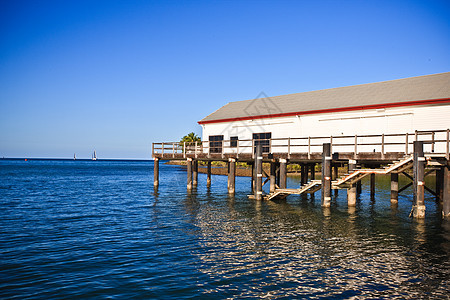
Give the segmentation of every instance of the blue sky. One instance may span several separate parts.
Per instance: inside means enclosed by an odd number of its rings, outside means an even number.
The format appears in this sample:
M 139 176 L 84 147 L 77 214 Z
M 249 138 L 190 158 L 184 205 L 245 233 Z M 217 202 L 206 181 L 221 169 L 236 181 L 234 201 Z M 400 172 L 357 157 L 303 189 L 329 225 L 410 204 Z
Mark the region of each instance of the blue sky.
M 150 158 L 151 142 L 179 140 L 187 132 L 202 133 L 197 121 L 228 102 L 255 98 L 261 91 L 271 96 L 423 75 L 450 71 L 450 1 L 156 1 L 0 1 L 0 157 L 50 157 L 71 158 L 75 152 L 79 158 L 89 158 L 95 148 L 99 158 Z

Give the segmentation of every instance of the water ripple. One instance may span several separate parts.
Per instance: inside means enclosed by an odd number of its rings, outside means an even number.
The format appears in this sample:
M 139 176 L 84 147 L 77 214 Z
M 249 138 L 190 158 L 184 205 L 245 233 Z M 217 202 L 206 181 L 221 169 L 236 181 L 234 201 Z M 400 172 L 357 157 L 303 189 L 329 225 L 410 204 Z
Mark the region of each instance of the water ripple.
M 400 299 L 447 298 L 450 287 L 450 224 L 439 219 L 439 209 L 432 198 L 427 198 L 427 220 L 419 222 L 407 218 L 412 203 L 410 197 L 401 198 L 397 209 L 390 208 L 388 181 L 377 180 L 377 197 L 374 203 L 364 192 L 355 209 L 347 209 L 345 192 L 339 191 L 329 212 L 321 209 L 319 193 L 313 197 L 290 197 L 287 201 L 258 203 L 247 199 L 250 187 L 248 178 L 236 178 L 236 197 L 226 195 L 226 176 L 214 176 L 211 189 L 202 184 L 207 180 L 203 174 L 199 175 L 200 186 L 190 193 L 186 192 L 184 171 L 178 167 L 161 165 L 161 187 L 155 192 L 152 181 L 152 164 L 148 162 L 115 162 L 1 161 L 0 166 L 0 258 L 0 297 L 5 299 L 66 298 L 135 298 L 150 299 L 217 298 L 226 299 L 249 298 L 287 299 L 296 298 L 324 298 L 355 299 L 388 298 Z M 289 178 L 289 184 L 296 184 L 295 179 Z

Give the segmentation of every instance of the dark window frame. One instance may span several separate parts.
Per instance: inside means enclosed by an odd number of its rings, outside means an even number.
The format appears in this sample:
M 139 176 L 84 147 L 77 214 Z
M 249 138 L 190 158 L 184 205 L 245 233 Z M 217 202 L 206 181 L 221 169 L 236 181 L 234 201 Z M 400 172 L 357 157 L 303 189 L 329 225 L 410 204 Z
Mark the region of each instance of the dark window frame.
M 270 140 L 272 137 L 272 132 L 264 132 L 260 133 L 253 133 L 252 138 L 253 136 L 254 147 L 254 151 L 256 151 L 256 146 L 258 145 L 262 145 L 262 153 L 271 153 L 271 145 Z
M 218 154 L 222 153 L 223 149 L 223 135 L 213 135 L 209 136 L 209 153 L 218 153 Z
M 238 136 L 231 136 L 230 139 L 230 147 L 237 148 L 238 141 L 238 139 L 239 141 Z

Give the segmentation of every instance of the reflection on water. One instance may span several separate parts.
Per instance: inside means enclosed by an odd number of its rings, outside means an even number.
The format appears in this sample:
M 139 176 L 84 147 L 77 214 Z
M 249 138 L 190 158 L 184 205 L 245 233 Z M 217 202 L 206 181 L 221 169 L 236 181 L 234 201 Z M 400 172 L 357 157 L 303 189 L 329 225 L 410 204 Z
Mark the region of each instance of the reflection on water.
M 205 286 L 208 296 L 227 292 L 238 298 L 247 296 L 266 297 L 331 297 L 346 298 L 355 296 L 364 297 L 412 298 L 431 297 L 447 297 L 450 288 L 449 255 L 448 247 L 449 237 L 448 223 L 440 220 L 432 198 L 428 200 L 430 218 L 425 220 L 412 220 L 408 218 L 410 199 L 405 195 L 399 203 L 391 207 L 389 189 L 382 185 L 390 182 L 380 179 L 377 186 L 376 199 L 371 199 L 370 192 L 361 195 L 357 207 L 347 207 L 345 190 L 334 196 L 332 208 L 322 209 L 319 203 L 313 203 L 321 196 L 291 197 L 286 201 L 270 202 L 251 201 L 253 205 L 229 204 L 227 208 L 215 205 L 200 208 L 195 223 L 201 230 L 200 249 L 194 253 L 201 259 L 199 270 L 206 275 L 210 284 Z
M 255 201 L 246 199 L 250 189 L 250 178 L 236 178 L 236 195 L 228 195 L 226 191 L 226 176 L 213 176 L 211 187 L 206 187 L 206 176 L 199 173 L 199 186 L 187 193 L 185 172 L 179 168 L 162 164 L 159 189 L 154 189 L 152 181 L 152 163 L 108 162 L 85 162 L 1 163 L 0 168 L 0 197 L 2 208 L 0 212 L 0 258 L 0 298 L 144 298 L 284 298 L 447 298 L 450 288 L 450 222 L 441 220 L 439 206 L 431 195 L 426 196 L 426 220 L 414 220 L 408 217 L 412 204 L 410 189 L 400 195 L 397 205 L 390 204 L 389 178 L 377 177 L 376 196 L 372 202 L 366 180 L 355 207 L 347 207 L 345 189 L 333 194 L 331 208 L 321 209 L 320 193 L 289 197 L 284 201 Z M 289 177 L 288 187 L 299 186 L 299 178 Z M 408 183 L 402 177 L 399 185 Z

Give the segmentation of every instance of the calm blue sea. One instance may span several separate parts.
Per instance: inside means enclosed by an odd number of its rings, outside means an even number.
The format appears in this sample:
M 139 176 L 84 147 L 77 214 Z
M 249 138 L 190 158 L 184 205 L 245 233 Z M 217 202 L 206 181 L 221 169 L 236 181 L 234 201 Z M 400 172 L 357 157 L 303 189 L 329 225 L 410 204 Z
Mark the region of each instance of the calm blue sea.
M 274 299 L 311 298 L 363 299 L 368 298 L 438 298 L 447 299 L 450 291 L 450 223 L 441 220 L 439 208 L 432 196 L 427 194 L 427 217 L 423 222 L 409 219 L 412 198 L 410 190 L 400 197 L 398 208 L 390 207 L 388 179 L 377 178 L 377 197 L 372 201 L 365 186 L 355 210 L 347 209 L 345 190 L 334 194 L 332 209 L 325 211 L 320 207 L 320 192 L 305 197 L 295 196 L 280 202 L 258 202 L 246 199 L 250 189 L 250 178 L 238 177 L 236 184 L 237 194 L 233 197 L 226 195 L 226 176 L 213 176 L 212 188 L 206 188 L 206 176 L 200 173 L 198 188 L 188 195 L 186 188 L 186 173 L 180 166 L 160 165 L 160 188 L 156 192 L 153 187 L 153 162 L 99 161 L 22 161 L 0 160 L 0 299 L 63 299 L 72 298 L 95 299 L 224 299 L 265 298 Z M 292 187 L 298 185 L 299 178 L 291 177 L 287 184 Z

